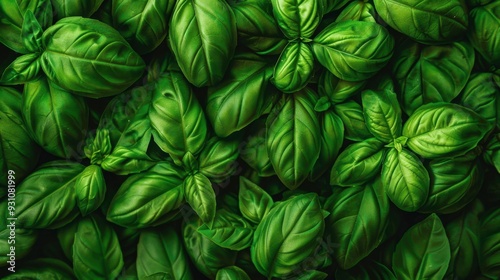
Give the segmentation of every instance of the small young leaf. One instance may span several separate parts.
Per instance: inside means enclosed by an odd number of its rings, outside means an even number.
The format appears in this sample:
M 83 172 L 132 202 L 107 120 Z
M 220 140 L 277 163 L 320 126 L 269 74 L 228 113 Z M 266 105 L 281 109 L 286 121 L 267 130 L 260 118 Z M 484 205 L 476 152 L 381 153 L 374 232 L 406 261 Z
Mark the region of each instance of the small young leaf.
M 249 280 L 251 279 L 246 272 L 242 269 L 236 266 L 230 266 L 218 270 L 215 280 L 237 280 L 235 279 L 242 280 Z
M 201 173 L 197 173 L 187 176 L 184 180 L 183 185 L 184 193 L 186 201 L 192 208 L 206 225 L 211 229 L 213 223 L 216 211 L 216 197 L 210 181 L 206 176 Z
M 30 53 L 17 57 L 4 71 L 0 79 L 0 84 L 9 85 L 14 85 L 23 84 L 34 80 L 39 77 L 41 66 L 39 58 L 41 54 L 37 53 Z
M 244 217 L 254 224 L 258 224 L 269 212 L 273 205 L 273 199 L 267 192 L 251 181 L 244 177 L 240 176 L 238 197 L 239 203 L 239 207 L 240 211 Z
M 106 191 L 106 185 L 103 173 L 101 167 L 94 165 L 90 165 L 85 168 L 80 174 L 76 180 L 74 187 L 77 198 L 77 204 L 83 216 L 87 215 L 98 208 L 104 200 Z
M 22 32 L 21 34 L 24 45 L 28 51 L 34 53 L 38 53 L 42 51 L 41 39 L 43 32 L 42 28 L 35 17 L 35 16 L 31 10 L 25 12 L 22 28 Z
M 387 90 L 383 91 L 379 91 L 365 90 L 361 95 L 365 120 L 368 129 L 378 140 L 388 143 L 401 136 L 402 128 L 402 113 L 395 93 Z

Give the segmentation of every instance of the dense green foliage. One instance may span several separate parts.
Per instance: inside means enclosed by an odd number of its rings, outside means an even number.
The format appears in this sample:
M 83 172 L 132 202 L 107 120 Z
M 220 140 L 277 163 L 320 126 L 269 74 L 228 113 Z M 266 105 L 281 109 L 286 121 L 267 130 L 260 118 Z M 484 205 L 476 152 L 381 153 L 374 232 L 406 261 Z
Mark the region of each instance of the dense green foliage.
M 117 279 L 121 280 L 182 279 L 318 279 L 499 279 L 500 267 L 500 0 L 0 0 L 0 236 L 0 279 Z

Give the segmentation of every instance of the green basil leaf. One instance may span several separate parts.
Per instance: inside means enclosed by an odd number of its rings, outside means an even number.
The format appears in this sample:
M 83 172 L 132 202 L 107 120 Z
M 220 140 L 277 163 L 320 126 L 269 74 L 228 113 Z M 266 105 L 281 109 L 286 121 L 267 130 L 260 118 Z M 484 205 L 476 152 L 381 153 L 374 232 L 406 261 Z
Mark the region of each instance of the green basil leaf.
M 286 93 L 290 93 L 298 91 L 304 88 L 308 84 L 312 77 L 314 64 L 314 56 L 308 44 L 301 42 L 289 42 L 282 52 L 275 66 L 272 81 L 275 86 L 281 91 Z
M 16 194 L 17 202 L 16 207 L 17 225 L 22 228 L 56 228 L 61 227 L 75 219 L 79 214 L 74 189 L 74 185 L 80 173 L 84 170 L 84 166 L 78 163 L 70 162 L 61 160 L 59 161 L 51 161 L 40 166 L 20 183 L 17 188 Z
M 141 232 L 139 241 L 137 245 L 137 257 L 136 261 L 137 267 L 137 276 L 141 279 L 159 273 L 166 273 L 171 275 L 172 279 L 183 279 L 188 280 L 193 278 L 190 268 L 187 254 L 186 253 L 181 240 L 176 231 L 170 228 L 161 228 L 163 229 L 149 230 Z
M 271 91 L 268 86 L 272 73 L 272 69 L 267 61 L 257 55 L 249 53 L 242 53 L 234 57 L 230 64 L 224 80 L 215 86 L 208 89 L 208 96 L 206 108 L 207 116 L 211 123 L 217 136 L 222 137 L 226 137 L 237 131 L 241 130 L 260 117 L 269 111 L 270 106 L 274 103 L 278 95 Z
M 325 225 L 324 218 L 318 196 L 314 193 L 307 193 L 298 195 L 276 204 L 271 210 L 268 215 L 264 217 L 255 230 L 253 242 L 251 248 L 251 253 L 252 261 L 259 272 L 268 278 L 275 277 L 283 277 L 293 273 L 297 273 L 298 266 L 310 256 L 316 249 L 319 246 L 320 238 L 323 234 Z
M 496 30 L 500 29 L 500 15 L 497 9 L 500 5 L 497 1 L 494 1 L 486 5 L 477 7 L 471 10 L 469 14 L 470 19 L 469 23 L 470 25 L 467 31 L 467 37 L 476 50 L 490 63 L 495 65 L 496 67 L 500 67 L 500 57 L 499 53 L 500 47 L 499 36 Z
M 476 73 L 471 76 L 462 92 L 459 103 L 461 105 L 471 109 L 480 115 L 488 121 L 498 126 L 500 125 L 500 76 L 492 73 Z
M 234 265 L 237 257 L 237 252 L 226 248 L 222 248 L 200 233 L 197 230 L 203 223 L 201 219 L 197 218 L 187 220 L 183 225 L 183 238 L 185 246 L 190 258 L 197 270 L 207 277 L 215 278 L 218 270 L 228 266 Z
M 429 46 L 423 46 L 409 40 L 402 44 L 399 52 L 395 55 L 396 59 L 392 71 L 398 86 L 402 94 L 402 106 L 406 113 L 410 115 L 418 108 L 422 105 L 433 102 L 449 102 L 457 96 L 466 84 L 475 61 L 473 48 L 468 42 L 457 42 L 445 45 Z
M 162 162 L 147 171 L 129 176 L 121 186 L 113 198 L 107 212 L 107 220 L 123 227 L 136 228 L 142 228 L 162 224 L 175 218 L 179 212 L 179 208 L 184 201 L 183 184 L 184 173 L 181 168 L 170 162 Z
M 449 277 L 459 279 L 466 279 L 472 276 L 473 272 L 475 272 L 478 266 L 478 258 L 480 231 L 480 224 L 479 219 L 476 213 L 468 212 L 464 212 L 446 224 L 445 228 L 450 245 L 451 253 L 451 259 L 446 276 Z
M 318 84 L 318 92 L 320 96 L 328 96 L 331 102 L 335 103 L 341 103 L 345 101 L 360 92 L 366 83 L 365 81 L 356 82 L 352 82 L 339 79 L 329 71 L 323 71 L 320 76 Z
M 374 75 L 386 65 L 391 57 L 394 46 L 394 40 L 386 29 L 380 25 L 372 22 L 352 21 L 343 21 L 345 22 L 332 23 L 323 30 L 314 38 L 312 47 L 315 57 L 322 65 L 339 78 L 348 81 L 361 81 L 369 78 Z
M 206 176 L 201 173 L 194 173 L 196 174 L 189 175 L 184 179 L 183 186 L 183 190 L 186 201 L 196 213 L 204 223 L 208 225 L 209 228 L 211 228 L 214 221 L 216 210 L 216 197 L 210 181 Z
M 170 154 L 170 155 L 178 165 L 185 153 L 189 152 L 195 155 L 199 153 L 205 141 L 207 132 L 207 126 L 204 113 L 187 80 L 179 72 L 169 72 L 162 75 L 156 83 L 154 93 L 151 102 L 151 107 L 149 111 L 149 117 L 153 131 L 153 136 L 155 141 L 162 150 Z
M 327 278 L 328 276 L 328 274 L 321 271 L 315 270 L 308 270 L 306 271 L 295 277 L 297 278 L 294 279 L 301 280 L 322 280 Z
M 24 88 L 22 106 L 23 116 L 27 129 L 33 137 L 33 138 L 45 151 L 62 158 L 77 158 L 81 157 L 79 147 L 84 140 L 88 129 L 89 112 L 88 105 L 82 97 L 74 95 L 49 81 L 44 77 L 35 81 L 24 84 Z
M 479 265 L 481 273 L 485 276 L 493 279 L 499 275 L 500 271 L 498 264 L 498 261 L 500 237 L 499 225 L 500 225 L 500 208 L 494 208 L 484 214 L 481 218 L 479 242 Z
M 362 94 L 363 114 L 364 112 L 365 120 L 368 130 L 378 139 L 386 143 L 393 141 L 398 137 L 401 136 L 402 130 L 402 113 L 395 93 L 389 90 L 379 91 L 366 90 Z
M 22 101 L 22 95 L 16 89 L 8 87 L 0 87 L 0 93 L 1 97 L 0 102 L 0 185 L 3 189 L 7 189 L 9 175 L 13 175 L 16 181 L 19 182 L 25 178 L 37 165 L 40 153 L 40 149 L 32 139 L 29 134 L 22 119 L 22 111 L 21 107 Z M 16 174 L 8 174 L 10 169 Z
M 25 17 L 28 11 L 34 15 L 41 28 L 46 28 L 52 25 L 53 15 L 51 0 L 5 0 L 0 3 L 0 18 L 2 18 L 2 22 L 0 24 L 0 42 L 17 53 L 26 54 L 33 52 L 29 47 L 25 46 L 22 34 L 25 23 Z M 33 18 L 28 21 L 33 22 Z
M 382 179 L 386 190 L 386 194 L 395 205 L 402 210 L 410 212 L 416 211 L 423 206 L 429 193 L 430 183 L 430 178 L 428 172 L 419 158 L 413 153 L 405 149 L 398 151 L 392 147 L 388 152 L 382 168 Z
M 7 85 L 17 85 L 26 83 L 32 81 L 36 79 L 40 76 L 40 70 L 41 66 L 39 58 L 40 58 L 40 53 L 30 53 L 17 57 L 4 71 L 0 79 L 0 84 Z
M 80 174 L 77 179 L 74 186 L 77 199 L 77 204 L 83 216 L 87 215 L 98 208 L 104 200 L 106 191 L 106 185 L 104 177 L 102 170 L 99 166 L 94 165 L 90 165 L 85 168 Z
M 60 20 L 44 32 L 42 39 L 44 50 L 41 57 L 41 65 L 46 75 L 58 85 L 77 94 L 88 97 L 97 98 L 115 95 L 123 91 L 140 78 L 145 68 L 145 64 L 141 57 L 137 54 L 115 29 L 97 20 L 80 17 L 67 17 Z M 95 38 L 101 38 L 97 42 Z
M 262 219 L 268 214 L 274 203 L 272 197 L 263 189 L 248 179 L 240 175 L 239 185 L 238 200 L 239 209 L 242 214 L 246 219 L 255 224 L 259 224 Z
M 230 266 L 218 270 L 215 280 L 232 280 L 236 279 L 245 280 L 249 280 L 251 279 L 246 272 L 242 269 L 236 266 Z
M 272 165 L 281 181 L 290 189 L 296 189 L 304 182 L 319 156 L 321 146 L 320 129 L 320 125 L 317 114 L 314 110 L 315 102 L 317 98 L 316 93 L 310 89 L 307 88 L 290 96 L 284 96 L 267 119 L 267 147 Z
M 81 220 L 78 225 L 73 246 L 73 268 L 76 276 L 80 279 L 114 279 L 119 275 L 123 268 L 124 264 L 123 257 L 118 238 L 115 232 L 111 226 L 98 216 L 89 216 Z
M 175 1 L 145 0 L 138 1 L 122 0 L 112 0 L 112 11 L 113 25 L 138 53 L 143 54 L 150 52 L 160 45 L 167 35 L 168 23 Z
M 271 0 L 274 16 L 281 30 L 288 39 L 308 39 L 313 35 L 321 20 L 323 13 L 320 1 L 310 0 L 303 0 L 299 1 L 295 0 Z
M 145 170 L 153 166 L 157 162 L 147 153 L 152 137 L 152 131 L 150 119 L 148 117 L 149 104 L 144 104 L 137 111 L 125 128 L 117 142 L 117 143 L 110 155 L 106 156 L 102 162 L 101 165 L 104 170 L 120 175 L 126 175 L 132 173 L 137 173 Z
M 448 267 L 451 256 L 449 243 L 446 232 L 440 219 L 436 214 L 432 214 L 420 222 L 414 225 L 404 233 L 403 237 L 399 241 L 393 254 L 393 262 L 392 267 L 398 279 L 443 279 Z
M 355 101 L 349 100 L 347 102 L 335 105 L 334 108 L 335 113 L 341 118 L 345 128 L 345 138 L 352 141 L 362 141 L 374 137 L 370 132 L 367 127 L 363 113 L 362 106 Z
M 333 194 L 329 197 L 325 203 L 325 210 L 329 211 L 330 215 L 326 219 L 326 232 L 328 232 L 328 237 L 338 243 L 340 246 L 333 251 L 333 255 L 341 269 L 349 269 L 355 266 L 381 244 L 389 219 L 390 202 L 385 193 L 384 186 L 379 177 L 366 185 L 350 188 L 334 188 Z
M 474 150 L 464 155 L 451 158 L 434 159 L 429 163 L 428 168 L 431 181 L 429 194 L 426 202 L 419 210 L 420 212 L 429 213 L 449 214 L 460 210 L 475 198 L 482 186 L 484 175 L 484 168 L 476 158 L 478 156 Z
M 371 3 L 361 0 L 353 1 L 344 8 L 337 17 L 335 21 L 336 22 L 346 21 L 351 20 L 363 21 L 372 22 L 376 22 L 375 18 L 377 17 L 376 12 L 374 7 Z
M 474 148 L 478 143 L 491 128 L 491 125 L 476 113 L 469 109 L 456 104 L 442 103 L 432 103 L 422 106 L 413 113 L 404 125 L 403 130 L 403 135 L 409 138 L 407 144 L 412 151 L 425 158 L 434 158 L 464 154 Z
M 320 118 L 321 134 L 321 148 L 318 160 L 315 163 L 310 175 L 312 180 L 316 180 L 328 170 L 332 167 L 343 144 L 344 136 L 344 128 L 343 123 L 339 116 L 334 111 L 330 110 L 322 113 Z
M 11 280 L 22 279 L 55 279 L 59 280 L 68 279 L 76 279 L 72 269 L 68 264 L 61 260 L 53 258 L 37 258 L 22 263 L 24 264 L 20 268 L 9 275 L 2 278 Z
M 215 183 L 221 183 L 229 179 L 237 170 L 238 166 L 237 159 L 239 155 L 239 142 L 235 140 L 213 137 L 207 141 L 199 156 L 199 171 L 205 176 Z
M 330 185 L 337 185 L 346 187 L 351 186 L 361 185 L 373 178 L 378 174 L 380 174 L 380 170 L 384 161 L 385 155 L 384 143 L 374 138 L 370 138 L 358 143 L 351 144 L 340 153 L 335 162 L 331 170 L 330 177 Z
M 243 45 L 260 55 L 279 55 L 287 43 L 273 15 L 273 11 L 271 1 L 265 0 L 257 0 L 255 1 L 237 1 L 231 5 L 235 16 L 237 28 L 238 45 Z
M 459 37 L 464 34 L 467 28 L 468 22 L 467 8 L 464 1 L 456 0 L 438 3 L 431 0 L 418 1 L 414 0 L 374 0 L 375 7 L 382 20 L 396 30 L 418 41 L 431 44 L 435 43 L 451 41 Z
M 86 145 L 84 147 L 84 152 L 86 156 L 90 159 L 90 164 L 101 164 L 103 159 L 110 154 L 112 150 L 110 137 L 109 136 L 109 129 L 97 129 L 94 137 L 87 137 L 86 141 Z
M 25 15 L 25 18 L 23 22 L 21 34 L 23 42 L 26 48 L 30 52 L 37 53 L 42 51 L 41 39 L 43 32 L 42 28 L 35 17 L 35 16 L 31 10 L 28 10 Z M 47 1 L 49 0 L 44 0 Z
M 210 228 L 205 224 L 198 228 L 198 232 L 207 237 L 219 246 L 233 250 L 239 251 L 251 246 L 254 231 L 250 223 L 248 222 L 242 217 L 232 212 L 225 209 L 221 209 L 216 212 L 212 227 Z
M 76 16 L 89 17 L 95 13 L 104 1 L 105 0 L 89 0 L 85 1 L 79 0 L 75 1 L 67 0 L 51 0 L 54 11 L 54 17 L 57 19 L 61 19 L 67 17 Z
M 242 148 L 240 152 L 240 156 L 242 160 L 246 162 L 252 169 L 256 171 L 258 176 L 267 177 L 275 175 L 276 173 L 274 170 L 269 157 L 267 149 L 266 140 L 265 119 L 261 118 L 250 125 L 249 131 L 251 131 L 244 142 L 242 144 Z
M 11 260 L 15 267 L 15 261 L 20 260 L 28 256 L 35 246 L 38 236 L 38 232 L 34 230 L 24 229 L 17 227 L 15 220 L 10 220 L 9 206 L 12 206 L 12 200 L 4 199 L 0 202 L 0 216 L 2 219 L 0 222 L 0 260 L 3 264 L 7 264 L 12 268 Z M 14 230 L 15 235 L 11 234 Z M 13 256 L 15 260 L 10 259 Z M 13 246 L 15 250 L 11 250 Z
M 228 4 L 223 0 L 178 0 L 175 5 L 171 19 L 169 33 L 171 49 L 175 56 L 183 73 L 189 82 L 198 87 L 214 85 L 221 81 L 233 55 L 237 41 L 237 36 L 236 23 L 233 12 Z
M 72 262 L 73 260 L 73 247 L 75 234 L 78 228 L 79 220 L 80 219 L 76 219 L 74 220 L 68 224 L 62 227 L 57 229 L 57 237 L 60 245 L 65 257 Z

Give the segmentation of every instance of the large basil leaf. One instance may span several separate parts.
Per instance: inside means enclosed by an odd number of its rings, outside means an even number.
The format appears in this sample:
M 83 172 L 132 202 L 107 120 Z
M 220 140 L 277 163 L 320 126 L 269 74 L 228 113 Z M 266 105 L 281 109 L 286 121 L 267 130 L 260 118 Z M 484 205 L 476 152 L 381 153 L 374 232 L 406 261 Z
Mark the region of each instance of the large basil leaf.
M 317 114 L 314 110 L 315 101 L 317 98 L 315 92 L 310 89 L 306 88 L 301 91 L 297 92 L 290 96 L 284 96 L 280 102 L 269 116 L 267 122 L 267 147 L 271 162 L 280 180 L 290 189 L 297 189 L 307 177 L 319 156 L 321 145 L 321 134 L 320 125 Z
M 500 43 L 498 31 L 500 27 L 500 15 L 499 11 L 500 3 L 497 1 L 493 1 L 492 3 L 472 9 L 469 14 L 470 18 L 470 24 L 467 35 L 470 41 L 474 47 L 489 63 L 493 64 L 497 67 L 500 67 Z
M 410 151 L 403 149 L 400 151 L 392 147 L 387 154 L 382 170 L 382 179 L 386 190 L 386 194 L 397 207 L 405 211 L 412 212 L 418 210 L 425 203 L 429 193 L 430 179 L 428 172 L 418 157 Z
M 500 76 L 492 73 L 476 73 L 471 76 L 462 92 L 460 100 L 460 104 L 471 109 L 480 115 L 488 121 L 498 126 L 500 125 Z
M 211 228 L 213 223 L 216 211 L 216 196 L 210 181 L 206 176 L 201 173 L 194 173 L 196 174 L 189 175 L 184 179 L 183 186 L 183 191 L 186 202 L 187 202 L 200 218 L 201 220 Z
M 142 74 L 145 67 L 145 63 L 116 30 L 109 26 L 97 20 L 79 17 L 68 17 L 60 20 L 44 32 L 42 39 L 42 43 L 44 50 L 41 57 L 42 67 L 45 73 L 53 82 L 66 89 L 86 97 L 99 98 L 118 94 L 133 84 Z M 101 39 L 96 42 L 96 38 Z
M 228 266 L 234 265 L 236 260 L 237 252 L 226 248 L 222 248 L 200 233 L 196 230 L 204 223 L 198 218 L 190 218 L 183 226 L 183 238 L 185 246 L 191 260 L 197 269 L 199 271 L 206 276 L 213 279 L 216 275 L 218 270 Z
M 423 46 L 409 40 L 402 44 L 400 52 L 395 55 L 396 59 L 392 70 L 396 81 L 402 96 L 402 106 L 406 113 L 410 115 L 423 104 L 442 101 L 449 102 L 457 96 L 466 84 L 475 61 L 473 48 L 468 42 L 455 42 L 450 44 L 434 46 Z
M 363 110 L 367 127 L 371 134 L 381 141 L 388 143 L 393 141 L 402 134 L 402 121 L 401 110 L 395 93 L 389 90 L 379 91 L 366 90 L 362 94 L 362 98 Z
M 70 162 L 61 160 L 49 162 L 40 166 L 20 183 L 17 188 L 16 197 L 17 204 L 16 205 L 17 225 L 22 228 L 58 228 L 70 222 L 79 215 L 74 188 L 74 185 L 80 173 L 84 170 L 84 166 L 78 163 Z
M 392 267 L 398 279 L 443 279 L 449 265 L 451 256 L 449 243 L 446 232 L 440 219 L 436 214 L 431 214 L 425 219 L 409 228 L 399 241 L 393 254 L 393 260 Z
M 89 109 L 87 104 L 83 98 L 72 94 L 49 81 L 45 78 L 41 78 L 35 81 L 25 84 L 24 88 L 22 108 L 26 126 L 33 138 L 45 151 L 62 158 L 79 157 L 81 152 L 78 147 L 84 140 L 85 135 L 88 129 Z
M 216 212 L 214 221 L 212 227 L 210 228 L 205 224 L 198 228 L 198 232 L 207 237 L 219 246 L 233 250 L 239 251 L 249 247 L 251 245 L 254 231 L 250 223 L 246 221 L 243 217 L 225 209 L 221 209 Z
M 85 168 L 78 177 L 76 181 L 74 186 L 77 199 L 77 204 L 79 209 L 83 216 L 85 216 L 100 207 L 100 206 L 104 200 L 106 191 L 106 185 L 103 173 L 101 167 L 94 165 L 90 165 Z
M 172 228 L 160 228 L 162 229 L 148 230 L 141 232 L 139 241 L 137 245 L 137 257 L 136 261 L 137 269 L 137 275 L 140 279 L 161 272 L 170 274 L 173 277 L 170 279 L 181 280 L 188 280 L 193 278 L 189 265 L 188 257 L 183 246 L 183 244 L 177 233 Z
M 312 45 L 314 54 L 319 62 L 337 77 L 347 81 L 360 81 L 370 78 L 386 65 L 391 57 L 394 46 L 394 40 L 386 29 L 380 25 L 373 22 L 351 21 L 344 21 L 330 24 L 315 37 Z
M 425 0 L 421 1 L 413 0 L 374 0 L 375 7 L 380 17 L 390 26 L 396 30 L 418 41 L 430 44 L 454 40 L 464 34 L 467 28 L 468 22 L 468 11 L 464 1 L 455 0 L 437 3 L 431 0 Z
M 63 261 L 59 259 L 51 258 L 38 258 L 23 262 L 22 267 L 17 270 L 13 273 L 2 278 L 3 279 L 15 280 L 20 279 L 54 279 L 58 280 L 69 279 L 76 279 L 72 269 L 68 264 Z
M 167 35 L 168 21 L 175 2 L 172 0 L 142 0 L 138 1 L 124 0 L 112 0 L 112 11 L 113 25 L 138 53 L 142 54 L 150 52 L 160 45 Z
M 376 22 L 375 18 L 377 17 L 374 6 L 371 3 L 360 0 L 353 1 L 343 9 L 337 17 L 335 21 L 338 22 L 342 21 L 355 20 L 361 21 Z
M 17 53 L 26 54 L 31 52 L 28 47 L 23 44 L 23 26 L 26 14 L 29 10 L 35 16 L 36 20 L 41 26 L 42 28 L 46 28 L 52 24 L 53 16 L 53 12 L 51 2 L 50 0 L 6 0 L 0 2 L 0 17 L 2 20 L 0 23 L 0 42 Z
M 233 58 L 226 74 L 224 81 L 208 89 L 208 98 L 206 108 L 207 116 L 213 126 L 215 133 L 220 137 L 225 137 L 244 128 L 264 114 L 268 112 L 278 95 L 271 91 L 268 86 L 272 73 L 272 69 L 268 62 L 262 58 L 252 53 L 242 53 Z
M 236 266 L 228 266 L 230 267 L 226 267 L 219 270 L 218 271 L 215 279 L 218 280 L 231 280 L 236 279 L 245 280 L 249 280 L 251 279 L 246 272 L 242 269 Z
M 326 219 L 326 230 L 328 238 L 335 241 L 340 245 L 333 251 L 333 255 L 341 269 L 349 269 L 353 267 L 370 254 L 382 242 L 389 218 L 390 202 L 384 192 L 384 187 L 379 176 L 378 178 L 363 186 L 348 188 L 334 188 L 333 194 L 329 197 L 325 203 L 325 210 L 329 211 L 330 215 Z
M 308 44 L 301 42 L 289 42 L 282 52 L 275 66 L 272 80 L 271 80 L 276 87 L 283 92 L 290 93 L 298 91 L 304 88 L 312 78 L 314 63 L 314 56 Z
M 373 137 L 366 125 L 364 116 L 362 108 L 360 104 L 353 100 L 350 100 L 344 103 L 334 105 L 334 110 L 337 114 L 342 120 L 344 124 L 345 130 L 345 138 L 349 140 L 356 141 L 362 141 Z
M 500 244 L 500 208 L 494 208 L 481 217 L 479 244 L 479 267 L 482 274 L 490 278 L 496 278 L 500 273 L 500 268 L 498 264 Z
M 477 268 L 478 264 L 479 237 L 480 231 L 480 223 L 477 214 L 472 212 L 466 211 L 468 212 L 463 212 L 457 217 L 446 224 L 445 229 L 450 243 L 451 253 L 451 259 L 446 276 L 455 279 L 468 279 Z
M 429 194 L 426 202 L 419 210 L 420 212 L 449 214 L 460 210 L 475 198 L 481 187 L 484 177 L 484 167 L 477 158 L 477 151 L 474 150 L 461 156 L 450 158 L 435 159 L 429 162 L 428 168 L 431 181 Z
M 172 71 L 163 74 L 156 82 L 149 112 L 149 117 L 153 131 L 153 136 L 155 141 L 162 150 L 170 154 L 170 155 L 178 165 L 185 153 L 189 152 L 194 155 L 200 151 L 205 141 L 207 132 L 207 126 L 204 113 L 188 82 L 181 73 Z
M 169 35 L 169 39 L 172 51 L 176 58 L 183 73 L 189 82 L 198 87 L 214 85 L 221 81 L 234 53 L 237 41 L 237 36 L 236 23 L 233 12 L 228 4 L 223 0 L 178 0 L 175 4 L 170 24 Z
M 330 177 L 330 185 L 351 186 L 360 185 L 370 180 L 380 173 L 380 169 L 384 161 L 385 155 L 384 143 L 374 138 L 370 138 L 358 143 L 351 144 L 340 153 L 335 162 L 331 170 Z
M 331 102 L 335 103 L 339 103 L 343 102 L 360 92 L 365 85 L 365 81 L 357 82 L 353 82 L 342 80 L 338 78 L 329 71 L 323 71 L 319 79 L 318 86 L 318 92 L 320 96 L 328 96 Z
M 404 125 L 403 130 L 403 135 L 408 137 L 407 145 L 412 151 L 425 158 L 435 158 L 447 156 L 454 156 L 463 154 L 474 148 L 487 132 L 491 129 L 491 125 L 479 115 L 471 110 L 460 105 L 447 103 L 432 103 L 422 106 L 413 113 Z
M 271 1 L 265 0 L 256 0 L 254 1 L 236 1 L 232 3 L 232 7 L 235 17 L 237 28 L 238 43 L 247 47 L 258 54 L 263 55 L 279 55 L 287 43 L 273 15 L 272 6 Z
M 14 218 L 9 210 L 9 206 L 13 206 L 12 200 L 4 199 L 0 202 L 0 217 L 2 218 L 0 222 L 0 260 L 3 265 L 10 264 L 12 255 L 16 260 L 20 260 L 29 255 L 37 240 L 38 232 L 34 230 L 16 228 L 16 221 L 11 218 Z M 13 229 L 15 234 L 11 235 Z M 10 247 L 13 246 L 14 250 Z
M 22 96 L 18 91 L 13 88 L 7 87 L 0 87 L 0 94 L 2 97 L 0 101 L 0 186 L 7 188 L 9 170 L 15 171 L 14 177 L 18 183 L 27 176 L 36 166 L 38 161 L 40 149 L 29 135 L 22 118 Z
M 251 248 L 251 253 L 252 261 L 259 272 L 268 278 L 275 277 L 283 277 L 293 273 L 297 273 L 298 266 L 311 255 L 319 244 L 320 238 L 323 234 L 325 225 L 324 218 L 318 196 L 314 193 L 307 193 L 298 195 L 276 204 L 271 210 L 262 220 L 255 230 L 253 242 Z
M 73 244 L 73 269 L 78 279 L 115 279 L 120 273 L 124 265 L 123 257 L 118 238 L 112 226 L 103 219 L 98 216 L 89 216 L 79 221 Z
M 320 1 L 312 0 L 271 0 L 273 8 L 273 13 L 280 28 L 288 39 L 310 39 L 322 19 L 323 13 L 321 3 Z
M 141 228 L 158 225 L 169 221 L 176 217 L 179 212 L 179 208 L 184 201 L 184 196 L 182 188 L 184 173 L 181 169 L 174 164 L 169 162 L 163 162 L 158 164 L 150 170 L 130 176 L 120 187 L 118 191 L 113 198 L 107 212 L 107 220 L 124 227 L 135 228 Z
M 344 128 L 343 123 L 339 116 L 332 110 L 324 112 L 320 115 L 321 136 L 321 148 L 318 160 L 315 163 L 310 175 L 311 179 L 314 180 L 318 179 L 324 173 L 332 167 L 342 146 L 344 138 Z
M 199 171 L 210 179 L 213 183 L 220 183 L 227 182 L 232 175 L 238 170 L 238 166 L 237 159 L 239 155 L 239 148 L 240 150 L 239 142 L 234 139 L 226 139 L 215 137 L 208 140 L 199 156 Z
M 262 219 L 268 214 L 273 205 L 273 200 L 271 196 L 263 189 L 248 179 L 240 175 L 238 198 L 239 204 L 239 209 L 242 214 L 246 219 L 255 224 L 259 224 Z
M 89 17 L 96 12 L 101 5 L 105 0 L 49 0 L 52 2 L 52 6 L 54 10 L 54 15 L 55 19 L 61 19 L 66 17 L 75 16 Z

